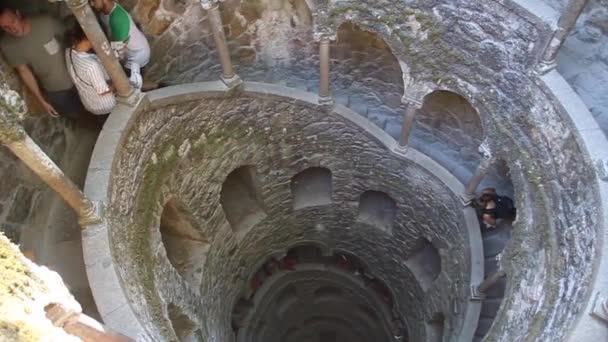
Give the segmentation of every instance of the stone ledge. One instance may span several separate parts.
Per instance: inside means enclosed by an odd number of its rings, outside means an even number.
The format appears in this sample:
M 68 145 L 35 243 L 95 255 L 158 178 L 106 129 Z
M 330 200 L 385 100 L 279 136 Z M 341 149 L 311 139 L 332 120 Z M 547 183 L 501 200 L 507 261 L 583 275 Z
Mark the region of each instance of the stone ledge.
M 91 226 L 83 232 L 83 249 L 87 275 L 96 304 L 104 322 L 115 330 L 132 338 L 140 340 L 139 335 L 146 335 L 143 328 L 130 308 L 128 301 L 124 294 L 120 281 L 115 269 L 111 254 L 107 232 L 107 228 L 105 224 Z
M 502 4 L 506 7 L 515 11 L 519 15 L 525 18 L 532 23 L 536 25 L 544 25 L 553 30 L 557 28 L 557 25 L 560 15 L 557 11 L 541 0 L 513 0 L 507 1 L 493 0 Z
M 224 83 L 218 80 L 219 81 L 193 83 L 167 87 L 158 89 L 147 93 L 150 104 L 149 110 L 156 109 L 170 104 L 182 102 L 193 101 L 199 99 L 203 99 L 211 97 L 217 97 L 226 96 L 229 90 Z

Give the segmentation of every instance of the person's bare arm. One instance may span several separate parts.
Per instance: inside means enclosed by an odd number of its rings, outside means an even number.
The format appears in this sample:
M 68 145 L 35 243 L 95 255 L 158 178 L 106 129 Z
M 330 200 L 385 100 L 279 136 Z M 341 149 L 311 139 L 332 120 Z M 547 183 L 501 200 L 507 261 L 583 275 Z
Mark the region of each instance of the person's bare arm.
M 487 214 L 483 214 L 482 219 L 483 223 L 489 228 L 494 228 L 496 225 L 496 218 L 495 218 L 491 215 Z
M 39 86 L 37 81 L 30 69 L 26 64 L 15 66 L 16 70 L 27 89 L 31 91 L 34 96 L 39 102 L 43 107 L 48 114 L 53 117 L 59 117 L 59 113 L 55 110 L 51 104 L 47 102 L 42 93 Z

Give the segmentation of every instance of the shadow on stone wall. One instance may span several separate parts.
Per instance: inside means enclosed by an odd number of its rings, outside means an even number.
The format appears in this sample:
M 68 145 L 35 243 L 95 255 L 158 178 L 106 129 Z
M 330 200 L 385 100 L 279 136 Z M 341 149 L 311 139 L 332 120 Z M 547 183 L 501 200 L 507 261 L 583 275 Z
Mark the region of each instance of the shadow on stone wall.
M 0 145 L 0 231 L 5 233 L 14 243 L 18 244 L 38 263 L 44 265 L 60 273 L 89 316 L 98 317 L 85 272 L 82 254 L 80 228 L 75 214 L 57 195 L 6 148 Z M 15 74 L 0 57 L 0 80 L 21 93 L 27 99 L 28 113 L 22 124 L 30 136 L 41 148 L 62 170 L 71 179 L 82 189 L 89 161 L 98 132 L 76 127 L 64 119 L 55 119 L 40 111 L 35 101 L 24 92 Z

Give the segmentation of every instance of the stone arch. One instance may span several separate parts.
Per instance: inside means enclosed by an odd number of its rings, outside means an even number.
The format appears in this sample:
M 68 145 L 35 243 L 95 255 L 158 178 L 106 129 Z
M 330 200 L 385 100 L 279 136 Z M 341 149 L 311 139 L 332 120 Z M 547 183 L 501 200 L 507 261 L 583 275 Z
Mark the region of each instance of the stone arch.
M 310 261 L 323 258 L 324 254 L 323 249 L 317 245 L 311 244 L 298 244 L 291 246 L 287 253 L 288 256 L 292 255 L 299 261 Z
M 250 271 L 246 277 L 247 283 L 246 281 L 247 286 L 243 292 L 245 297 L 249 298 L 253 295 L 254 291 L 250 288 L 249 284 L 251 284 L 252 279 L 255 275 L 255 273 L 259 271 L 268 261 L 274 259 L 279 260 L 286 256 L 286 251 L 276 251 L 269 254 L 255 263 Z
M 441 257 L 438 250 L 430 241 L 425 238 L 422 238 L 417 241 L 416 245 L 405 261 L 407 266 L 417 279 L 421 287 L 425 290 L 427 290 L 439 276 L 441 272 Z
M 409 69 L 404 61 L 398 59 L 393 49 L 387 42 L 385 36 L 374 30 L 353 21 L 343 20 L 337 27 L 336 31 L 337 41 L 331 45 L 332 64 L 331 69 L 331 86 L 332 94 L 337 103 L 350 107 L 355 112 L 366 117 L 380 127 L 386 129 L 388 122 L 392 122 L 394 126 L 399 126 L 402 120 L 401 103 L 405 90 L 405 84 L 410 82 Z
M 254 68 L 272 72 L 274 68 L 300 61 L 302 56 L 309 54 L 308 47 L 312 48 L 312 36 L 313 18 L 310 1 L 302 0 L 273 0 L 267 1 L 254 0 L 248 1 L 222 2 L 223 21 L 227 28 L 227 38 L 230 43 L 231 55 L 240 57 L 234 60 L 238 68 L 252 68 L 254 78 L 261 75 L 255 72 Z M 303 48 L 307 51 L 300 55 L 299 50 Z
M 238 298 L 232 307 L 231 318 L 232 326 L 234 331 L 238 331 L 241 328 L 247 325 L 248 317 L 251 311 L 255 307 L 251 300 L 245 299 L 247 298 Z
M 392 55 L 397 59 L 401 73 L 403 89 L 402 95 L 404 96 L 408 88 L 416 82 L 411 72 L 410 62 L 407 58 L 408 54 L 406 52 L 401 39 L 392 31 L 388 31 L 388 26 L 384 25 L 377 26 L 371 25 L 368 21 L 347 15 L 351 11 L 344 11 L 339 8 L 330 6 L 330 9 L 325 13 L 321 14 L 322 18 L 316 20 L 329 23 L 329 26 L 323 27 L 317 27 L 315 31 L 315 35 L 319 34 L 323 31 L 330 32 L 337 36 L 339 31 L 340 27 L 347 23 L 355 25 L 362 30 L 373 34 L 383 41 L 389 49 Z
M 202 269 L 210 246 L 209 241 L 202 233 L 191 213 L 181 201 L 175 197 L 171 197 L 165 202 L 161 216 L 159 229 L 162 243 L 169 261 L 183 279 L 197 292 L 202 278 Z
M 397 206 L 395 202 L 388 194 L 378 191 L 370 190 L 363 193 L 360 197 L 357 221 L 373 226 L 387 233 L 392 234 L 392 228 L 397 212 Z
M 359 258 L 353 253 L 349 251 L 342 249 L 333 249 L 333 255 L 336 259 L 339 266 L 345 263 L 349 264 L 347 268 L 352 268 L 352 270 L 364 273 L 368 273 L 371 269 L 367 263 Z
M 193 342 L 198 341 L 202 338 L 201 333 L 199 329 L 197 329 L 197 324 L 190 319 L 183 311 L 180 307 L 170 302 L 167 309 L 167 313 L 173 329 L 176 335 L 179 342 Z
M 250 230 L 255 225 L 266 217 L 266 213 L 263 201 L 259 192 L 259 187 L 257 177 L 257 172 L 254 166 L 246 165 L 236 169 L 229 174 L 222 185 L 220 196 L 220 202 L 225 214 L 226 218 L 235 234 L 240 238 Z
M 478 146 L 486 135 L 481 120 L 481 118 L 477 110 L 472 104 L 469 99 L 454 91 L 446 89 L 435 89 L 424 96 L 421 112 L 428 115 L 428 112 L 440 112 L 450 116 L 449 119 L 459 126 L 470 135 L 475 137 L 477 141 Z
M 332 203 L 332 174 L 329 169 L 320 167 L 312 167 L 302 171 L 293 177 L 291 181 L 291 186 L 294 210 L 302 209 L 307 207 L 327 205 Z
M 427 321 L 427 341 L 432 342 L 439 342 L 443 341 L 444 330 L 445 322 L 445 316 L 442 312 L 438 312 L 433 314 L 431 318 Z
M 418 112 L 416 119 L 416 128 L 425 130 L 430 132 L 439 140 L 448 146 L 453 147 L 459 154 L 463 160 L 469 160 L 472 162 L 478 162 L 480 157 L 478 152 L 478 148 L 485 136 L 480 117 L 477 111 L 466 98 L 454 92 L 443 90 L 436 90 L 424 96 L 424 101 L 422 107 Z
M 474 110 L 479 118 L 482 130 L 485 138 L 492 129 L 491 128 L 492 123 L 489 119 L 493 116 L 492 111 L 483 101 L 483 93 L 474 93 L 464 85 L 459 83 L 443 83 L 441 80 L 437 82 L 433 81 L 417 81 L 411 86 L 418 89 L 418 98 L 422 99 L 423 104 L 426 101 L 428 96 L 432 96 L 436 92 L 447 92 L 452 93 L 460 97 L 467 102 L 470 107 Z
M 313 248 L 318 251 L 320 256 L 326 256 L 330 254 L 330 250 L 328 246 L 324 243 L 320 241 L 312 240 L 302 240 L 295 243 L 289 245 L 289 246 L 286 250 L 286 254 L 288 255 L 296 249 L 303 247 L 308 247 Z
M 486 136 L 487 129 L 479 112 L 469 99 L 458 92 L 447 88 L 441 88 L 435 84 L 429 83 L 415 83 L 408 91 L 407 98 L 420 103 L 421 108 L 416 111 L 413 127 L 410 134 L 409 144 L 435 160 L 455 175 L 462 183 L 466 184 L 475 171 L 481 159 L 479 147 Z
M 279 315 L 283 314 L 287 311 L 289 307 L 298 301 L 298 296 L 297 289 L 293 286 L 289 286 L 284 288 L 281 293 L 277 299 L 277 311 Z
M 479 190 L 483 189 L 487 187 L 494 187 L 499 194 L 508 196 L 515 199 L 514 192 L 514 188 L 513 183 L 511 179 L 511 169 L 508 162 L 504 159 L 498 157 L 492 166 L 486 176 L 481 183 L 478 189 Z

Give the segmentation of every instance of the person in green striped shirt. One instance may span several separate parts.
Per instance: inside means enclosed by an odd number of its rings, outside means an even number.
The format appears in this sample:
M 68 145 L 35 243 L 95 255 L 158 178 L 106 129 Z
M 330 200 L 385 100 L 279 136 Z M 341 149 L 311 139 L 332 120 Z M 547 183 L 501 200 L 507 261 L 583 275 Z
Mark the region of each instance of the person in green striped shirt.
M 100 19 L 105 28 L 112 46 L 116 52 L 127 72 L 131 82 L 136 88 L 141 88 L 143 84 L 143 80 L 141 74 L 141 69 L 147 65 L 150 59 L 150 46 L 144 34 L 138 29 L 130 15 L 121 5 L 112 0 L 90 0 L 91 7 L 100 13 Z

